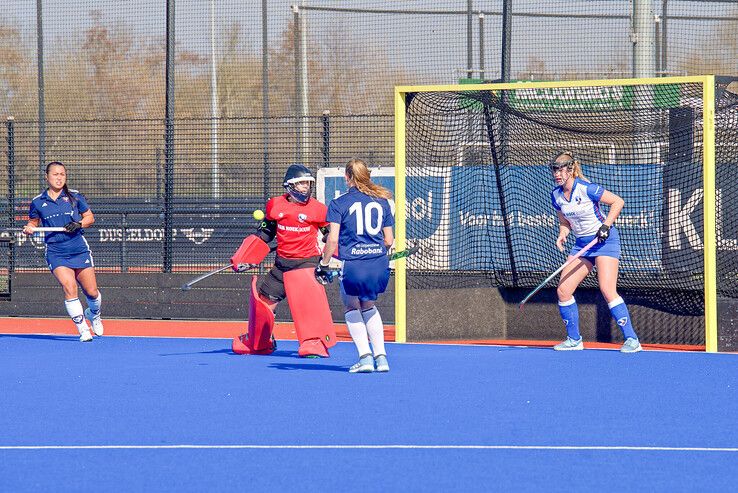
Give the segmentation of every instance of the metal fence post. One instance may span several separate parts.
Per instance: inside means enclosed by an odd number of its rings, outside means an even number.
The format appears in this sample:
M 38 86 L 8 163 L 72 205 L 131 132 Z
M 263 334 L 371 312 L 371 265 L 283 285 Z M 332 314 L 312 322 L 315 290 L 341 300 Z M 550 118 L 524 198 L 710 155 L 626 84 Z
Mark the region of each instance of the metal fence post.
M 37 0 L 36 5 L 37 29 L 37 74 L 38 96 L 38 115 L 39 119 L 38 126 L 38 136 L 39 182 L 41 189 L 44 189 L 46 184 L 45 179 L 45 139 L 46 135 L 45 126 L 45 89 L 44 78 L 43 25 L 43 17 L 42 0 Z
M 485 21 L 485 14 L 481 11 L 478 16 L 478 23 L 479 31 L 478 35 L 479 41 L 479 77 L 482 82 L 484 82 L 485 76 L 485 60 L 484 41 L 485 29 L 484 25 Z
M 172 222 L 174 167 L 174 102 L 175 88 L 174 84 L 175 44 L 174 0 L 167 0 L 166 25 L 166 60 L 165 131 L 165 144 L 164 148 L 165 158 L 164 183 L 163 238 L 163 272 L 172 272 L 172 255 L 173 251 Z
M 269 58 L 268 51 L 268 31 L 267 0 L 262 0 L 262 94 L 263 100 L 262 104 L 263 128 L 263 193 L 264 203 L 266 203 L 270 196 L 269 163 L 269 135 L 270 127 L 269 117 L 270 113 L 269 106 L 269 88 L 268 65 Z
M 7 172 L 8 186 L 7 207 L 8 205 L 7 227 L 14 227 L 15 215 L 15 134 L 14 136 L 15 126 L 14 117 L 11 116 L 6 119 L 7 133 L 7 145 L 8 167 Z M 14 242 L 11 240 L 9 248 L 8 274 L 10 283 L 10 275 L 14 270 Z
M 322 140 L 323 144 L 322 148 L 323 166 L 328 168 L 330 165 L 330 110 L 324 110 L 322 116 L 322 122 L 323 126 L 322 135 Z
M 14 223 L 14 206 L 15 184 L 15 156 L 14 152 L 15 148 L 14 134 L 15 126 L 14 117 L 11 116 L 6 119 L 7 135 L 7 147 L 8 167 L 7 171 L 8 175 L 8 208 L 7 227 L 13 227 Z
M 127 213 L 123 212 L 121 215 L 121 224 L 122 232 L 120 254 L 120 268 L 121 272 L 127 272 L 126 258 L 127 254 L 127 247 L 126 243 L 127 239 Z

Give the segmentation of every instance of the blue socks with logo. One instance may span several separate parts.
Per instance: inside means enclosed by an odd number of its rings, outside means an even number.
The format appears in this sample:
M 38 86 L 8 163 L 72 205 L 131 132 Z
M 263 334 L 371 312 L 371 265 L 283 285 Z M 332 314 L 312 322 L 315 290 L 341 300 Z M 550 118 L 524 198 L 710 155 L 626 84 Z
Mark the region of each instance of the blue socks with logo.
M 608 304 L 612 316 L 615 320 L 617 324 L 621 329 L 625 339 L 630 338 L 638 339 L 631 322 L 628 310 L 621 296 L 619 297 Z
M 579 318 L 578 307 L 573 296 L 569 301 L 559 301 L 558 304 L 560 313 L 566 327 L 568 337 L 575 340 L 579 340 L 581 337 L 579 330 Z

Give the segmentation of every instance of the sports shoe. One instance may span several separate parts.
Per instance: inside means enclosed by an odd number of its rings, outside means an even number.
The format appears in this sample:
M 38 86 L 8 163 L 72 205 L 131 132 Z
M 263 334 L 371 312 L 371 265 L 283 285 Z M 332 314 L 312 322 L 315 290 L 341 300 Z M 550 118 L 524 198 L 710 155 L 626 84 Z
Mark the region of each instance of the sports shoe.
M 357 363 L 350 367 L 349 373 L 369 373 L 374 371 L 374 361 L 370 353 L 361 357 Z
M 583 339 L 581 338 L 577 340 L 570 338 L 572 337 L 567 337 L 567 339 L 553 347 L 554 350 L 560 351 L 583 350 L 584 348 L 583 343 Z
M 620 349 L 620 352 L 625 353 L 633 353 L 638 352 L 643 350 L 638 339 L 636 338 L 627 338 L 626 340 Z
M 389 367 L 386 355 L 380 354 L 375 357 L 376 371 L 379 372 L 387 372 L 389 371 Z
M 85 329 L 80 331 L 80 341 L 83 342 L 89 342 L 93 340 L 93 337 L 89 329 Z
M 90 321 L 91 326 L 93 331 L 96 336 L 102 336 L 104 332 L 104 329 L 100 314 L 93 315 L 91 311 L 88 307 L 84 312 L 85 318 Z

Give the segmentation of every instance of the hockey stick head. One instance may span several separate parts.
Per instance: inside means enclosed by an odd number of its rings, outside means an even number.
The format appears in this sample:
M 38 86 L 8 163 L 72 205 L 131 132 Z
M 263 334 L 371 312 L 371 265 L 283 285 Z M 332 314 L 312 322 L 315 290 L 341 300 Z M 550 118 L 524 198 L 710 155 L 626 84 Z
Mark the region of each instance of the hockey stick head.
M 407 249 L 391 254 L 389 258 L 390 261 L 399 259 L 407 257 L 416 253 L 419 251 L 420 247 L 419 243 Z

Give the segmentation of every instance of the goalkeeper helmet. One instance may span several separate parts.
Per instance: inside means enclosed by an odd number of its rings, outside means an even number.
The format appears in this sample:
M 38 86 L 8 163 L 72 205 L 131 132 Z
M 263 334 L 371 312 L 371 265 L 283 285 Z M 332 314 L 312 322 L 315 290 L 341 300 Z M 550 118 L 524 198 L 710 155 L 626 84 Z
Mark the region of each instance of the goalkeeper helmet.
M 291 197 L 299 203 L 307 203 L 311 195 L 312 185 L 305 194 L 295 189 L 295 185 L 300 182 L 315 182 L 315 179 L 308 168 L 301 164 L 291 164 L 287 170 L 284 178 L 283 185 Z

